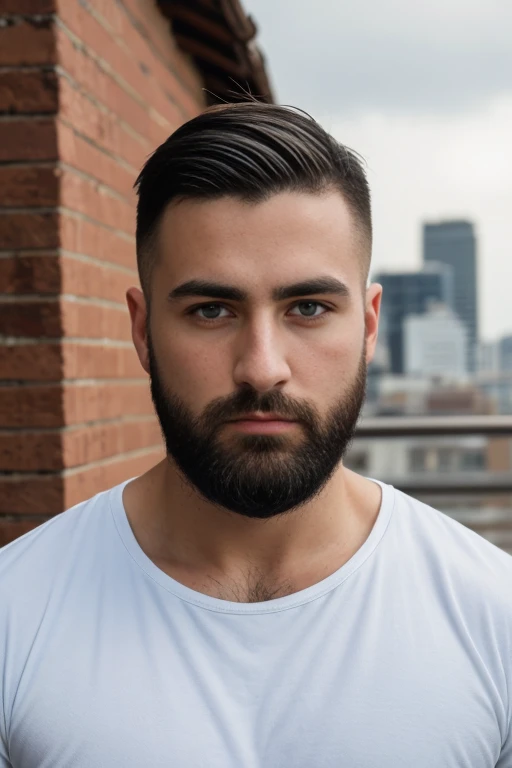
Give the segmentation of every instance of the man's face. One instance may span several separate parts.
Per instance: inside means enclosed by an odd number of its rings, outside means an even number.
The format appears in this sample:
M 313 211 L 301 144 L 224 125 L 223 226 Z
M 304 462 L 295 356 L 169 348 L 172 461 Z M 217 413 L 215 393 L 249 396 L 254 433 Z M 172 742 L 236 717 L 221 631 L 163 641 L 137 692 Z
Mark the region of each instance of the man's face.
M 296 508 L 311 499 L 325 486 L 341 459 L 354 430 L 364 396 L 366 364 L 374 348 L 380 291 L 364 292 L 360 244 L 350 212 L 338 192 L 321 194 L 281 193 L 258 205 L 229 198 L 206 202 L 186 201 L 167 209 L 159 231 L 158 259 L 153 272 L 151 310 L 147 323 L 146 355 L 137 347 L 150 376 L 152 394 L 169 455 L 189 483 L 208 501 L 248 517 L 268 518 Z M 276 418 L 273 423 L 243 419 L 271 414 Z

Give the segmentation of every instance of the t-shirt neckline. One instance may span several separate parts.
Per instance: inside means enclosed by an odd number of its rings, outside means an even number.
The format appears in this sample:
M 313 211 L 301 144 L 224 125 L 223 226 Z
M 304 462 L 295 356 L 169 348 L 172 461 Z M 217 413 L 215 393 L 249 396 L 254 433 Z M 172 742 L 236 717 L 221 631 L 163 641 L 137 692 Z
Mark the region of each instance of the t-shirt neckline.
M 147 576 L 168 592 L 186 602 L 207 610 L 220 613 L 241 614 L 260 614 L 273 613 L 297 607 L 317 599 L 334 589 L 360 568 L 375 550 L 386 532 L 393 512 L 395 491 L 393 487 L 372 478 L 381 488 L 382 492 L 381 506 L 376 520 L 366 540 L 350 559 L 332 574 L 313 585 L 297 592 L 268 601 L 253 603 L 232 602 L 204 594 L 184 585 L 160 569 L 145 553 L 135 537 L 127 517 L 123 501 L 123 490 L 134 477 L 130 479 L 111 489 L 109 493 L 110 508 L 118 534 L 127 552 L 132 559 Z

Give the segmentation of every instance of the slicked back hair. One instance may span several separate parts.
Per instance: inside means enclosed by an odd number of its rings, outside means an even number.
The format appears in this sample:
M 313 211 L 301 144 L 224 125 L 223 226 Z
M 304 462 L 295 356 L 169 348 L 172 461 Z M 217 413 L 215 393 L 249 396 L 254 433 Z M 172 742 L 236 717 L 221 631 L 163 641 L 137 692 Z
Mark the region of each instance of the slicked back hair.
M 137 261 L 141 286 L 149 301 L 151 273 L 155 259 L 158 227 L 162 214 L 169 204 L 187 199 L 206 200 L 233 197 L 248 202 L 263 202 L 276 193 L 289 191 L 318 194 L 329 189 L 338 190 L 349 207 L 362 244 L 362 263 L 365 280 L 369 269 L 372 235 L 370 192 L 362 162 L 356 153 L 338 142 L 307 114 L 294 108 L 250 101 L 212 107 L 181 126 L 149 157 L 134 184 L 138 194 L 136 235 Z

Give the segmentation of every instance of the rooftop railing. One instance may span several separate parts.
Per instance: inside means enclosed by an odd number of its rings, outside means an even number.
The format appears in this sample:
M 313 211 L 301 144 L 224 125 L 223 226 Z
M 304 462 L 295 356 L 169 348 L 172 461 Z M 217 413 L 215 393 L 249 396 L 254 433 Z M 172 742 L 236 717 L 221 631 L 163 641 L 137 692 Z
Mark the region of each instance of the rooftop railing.
M 426 450 L 437 444 L 435 439 L 439 438 L 438 447 L 461 444 L 471 437 L 483 437 L 483 444 L 488 449 L 497 443 L 504 444 L 496 470 L 489 461 L 483 468 L 453 470 L 445 467 L 435 471 L 425 468 L 418 472 L 391 460 L 386 461 L 386 475 L 372 473 L 372 467 L 362 472 L 381 480 L 437 508 L 471 528 L 512 554 L 512 416 L 486 415 L 465 416 L 398 416 L 366 417 L 359 423 L 354 442 L 354 451 L 361 453 L 367 441 L 377 441 L 389 449 L 389 457 L 393 456 L 393 441 L 402 439 L 410 447 L 424 445 Z
M 437 436 L 456 435 L 498 435 L 512 437 L 512 415 L 471 415 L 467 416 L 390 416 L 364 418 L 359 424 L 356 437 L 377 437 Z

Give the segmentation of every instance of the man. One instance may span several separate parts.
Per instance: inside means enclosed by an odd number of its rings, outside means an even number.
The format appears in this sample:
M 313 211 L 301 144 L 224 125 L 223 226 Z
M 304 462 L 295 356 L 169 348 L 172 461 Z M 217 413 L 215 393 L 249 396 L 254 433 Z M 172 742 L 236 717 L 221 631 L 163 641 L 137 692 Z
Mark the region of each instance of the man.
M 371 245 L 370 199 L 365 174 L 356 155 L 338 144 L 304 113 L 276 106 L 251 103 L 212 109 L 179 128 L 148 160 L 138 179 L 137 256 L 142 289 L 130 288 L 127 296 L 135 347 L 144 370 L 150 374 L 152 395 L 167 449 L 167 459 L 146 474 L 82 503 L 8 546 L 0 554 L 0 765 L 16 768 L 189 768 L 336 768 L 484 768 L 512 766 L 511 706 L 512 686 L 512 560 L 483 539 L 432 509 L 383 484 L 352 474 L 341 463 L 364 398 L 365 371 L 376 344 L 381 287 L 367 284 Z

